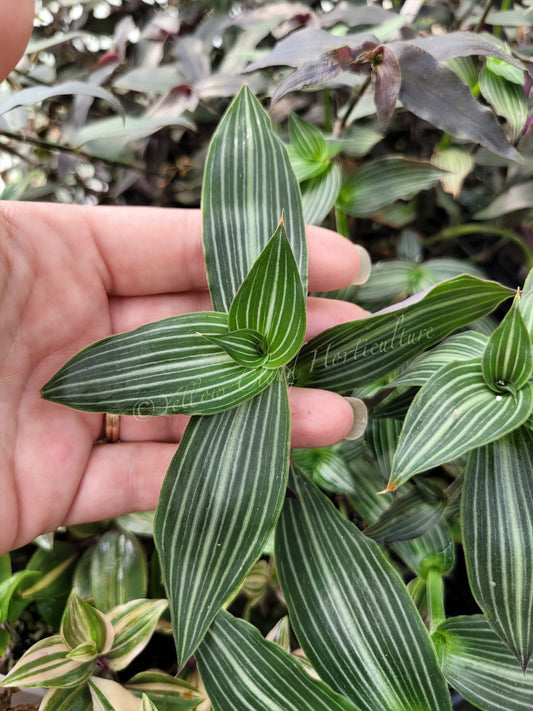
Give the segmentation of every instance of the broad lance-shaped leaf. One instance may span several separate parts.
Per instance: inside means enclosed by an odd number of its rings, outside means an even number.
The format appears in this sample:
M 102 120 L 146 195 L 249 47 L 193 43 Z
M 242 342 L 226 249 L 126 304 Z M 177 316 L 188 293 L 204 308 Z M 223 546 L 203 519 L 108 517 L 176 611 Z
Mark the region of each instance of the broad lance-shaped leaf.
M 298 352 L 305 334 L 305 296 L 295 260 L 285 233 L 283 219 L 276 231 L 242 283 L 230 307 L 228 322 L 230 333 L 242 329 L 252 329 L 263 335 L 267 345 L 267 358 L 264 365 L 269 368 L 277 368 L 285 364 Z
M 482 371 L 483 377 L 488 387 L 496 393 L 515 393 L 526 384 L 531 374 L 533 364 L 532 359 L 530 336 L 520 310 L 519 304 L 520 296 L 516 295 L 511 308 L 506 315 L 499 326 L 490 337 L 482 357 Z
M 529 383 L 515 394 L 497 394 L 488 388 L 482 376 L 480 358 L 467 361 L 453 362 L 442 368 L 430 378 L 417 394 L 408 412 L 400 436 L 387 489 L 391 492 L 415 474 L 432 468 L 497 439 L 521 425 L 528 417 L 533 407 L 533 391 Z
M 291 469 L 289 485 L 295 496 L 286 499 L 276 530 L 276 558 L 280 580 L 294 630 L 304 651 L 321 678 L 352 701 L 360 711 L 395 711 L 416 709 L 420 711 L 444 711 L 451 709 L 449 695 L 427 632 L 403 583 L 376 543 L 368 538 L 342 516 L 316 486 Z
M 88 685 L 90 690 L 93 704 L 92 711 L 118 711 L 140 711 L 139 707 L 140 703 L 136 696 L 126 689 L 119 683 L 110 679 L 96 677 L 92 677 L 89 681 Z
M 197 706 L 205 699 L 205 695 L 199 691 L 191 684 L 181 678 L 177 678 L 156 669 L 151 669 L 137 674 L 126 682 L 126 687 L 138 696 L 144 693 L 162 710 L 169 708 L 178 711 L 186 711 Z
M 109 612 L 107 616 L 114 631 L 115 637 L 112 647 L 106 654 L 106 663 L 109 669 L 116 671 L 123 670 L 143 650 L 150 640 L 160 617 L 169 605 L 167 600 L 140 599 L 131 601 L 116 607 Z
M 439 342 L 453 331 L 491 312 L 499 303 L 513 294 L 512 290 L 497 283 L 479 279 L 469 275 L 462 275 L 441 283 L 424 293 L 412 297 L 394 307 L 390 307 L 371 317 L 339 325 L 328 329 L 304 344 L 293 364 L 295 381 L 298 386 L 309 386 L 333 390 L 342 393 L 374 381 L 396 369 L 399 365 Z
M 442 623 L 433 635 L 434 642 L 438 650 L 443 672 L 449 684 L 478 708 L 488 711 L 529 711 L 533 703 L 533 669 L 529 669 L 524 673 L 517 663 L 516 659 L 488 625 L 486 619 L 480 615 L 471 615 L 451 618 Z
M 240 329 L 235 331 L 231 331 L 224 335 L 220 336 L 209 336 L 202 334 L 207 340 L 223 349 L 234 361 L 240 365 L 250 368 L 256 368 L 263 364 L 268 357 L 268 345 L 263 335 L 254 329 Z
M 524 283 L 523 288 L 519 304 L 521 313 L 532 343 L 533 343 L 533 269 L 531 269 L 528 274 Z M 533 196 L 532 198 L 532 206 L 533 204 Z M 532 189 L 533 187 L 533 181 L 532 183 Z
M 358 711 L 349 701 L 333 691 L 323 682 L 312 678 L 299 662 L 279 645 L 265 640 L 253 626 L 246 622 L 235 618 L 225 611 L 221 611 L 208 631 L 196 654 L 201 676 L 211 701 L 218 711 Z
M 475 598 L 491 626 L 509 648 L 525 670 L 533 651 L 533 432 L 524 426 L 502 438 L 472 452 L 467 466 L 462 498 L 462 518 L 463 544 L 471 587 Z
M 252 369 L 238 364 L 222 349 L 200 334 L 206 334 L 215 337 L 227 334 L 227 315 L 214 312 L 199 312 L 169 318 L 131 331 L 106 338 L 90 346 L 72 358 L 42 389 L 43 398 L 82 410 L 142 416 L 184 414 L 211 414 L 225 410 L 245 401 L 267 387 L 275 375 L 273 371 L 259 368 Z
M 286 382 L 278 370 L 278 376 L 267 390 L 239 407 L 212 417 L 193 418 L 189 424 L 167 474 L 162 490 L 155 523 L 155 535 L 169 600 L 179 667 L 183 666 L 194 652 L 209 625 L 223 604 L 238 587 L 262 551 L 279 513 L 285 490 L 288 463 L 290 422 Z
M 250 90 L 245 86 L 228 109 L 212 139 L 206 165 L 203 192 L 204 246 L 210 291 L 215 310 L 227 312 L 234 297 L 248 272 L 276 229 L 281 215 L 284 214 L 286 230 L 302 281 L 304 294 L 307 290 L 307 248 L 298 185 L 291 168 L 285 147 L 273 132 L 268 116 Z

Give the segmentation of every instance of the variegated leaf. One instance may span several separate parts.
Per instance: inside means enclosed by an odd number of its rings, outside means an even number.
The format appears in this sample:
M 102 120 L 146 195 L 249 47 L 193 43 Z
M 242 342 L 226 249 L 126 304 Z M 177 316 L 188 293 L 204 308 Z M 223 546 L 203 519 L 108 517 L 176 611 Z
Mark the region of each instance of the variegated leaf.
M 307 224 L 321 224 L 326 217 L 333 208 L 337 199 L 341 184 L 341 173 L 340 169 L 336 163 L 332 162 L 320 175 L 305 181 L 301 184 L 302 198 L 302 203 L 305 220 Z
M 281 584 L 294 630 L 304 651 L 321 678 L 352 701 L 360 711 L 394 711 L 410 709 L 429 711 L 450 709 L 449 695 L 438 666 L 436 655 L 426 630 L 403 583 L 375 542 L 370 540 L 340 514 L 329 500 L 309 481 L 292 470 L 289 485 L 295 496 L 286 499 L 276 531 L 276 559 Z
M 338 325 L 328 329 L 304 344 L 293 364 L 295 383 L 300 386 L 310 386 L 328 389 L 343 393 L 375 380 L 395 370 L 398 366 L 439 342 L 456 329 L 476 320 L 494 309 L 499 303 L 513 294 L 512 290 L 497 283 L 478 279 L 469 275 L 462 275 L 441 283 L 424 293 L 415 296 L 368 318 Z
M 32 687 L 36 686 L 55 687 L 75 687 L 81 685 L 88 680 L 95 668 L 95 661 L 79 662 L 68 657 L 69 649 L 66 645 L 61 635 L 53 635 L 34 644 L 21 658 L 6 677 L 1 682 L 1 686 L 21 686 Z
M 515 394 L 497 394 L 488 388 L 482 376 L 480 358 L 467 361 L 453 362 L 442 368 L 426 382 L 416 396 L 408 412 L 400 437 L 387 490 L 392 491 L 415 474 L 449 461 L 472 449 L 496 440 L 521 425 L 528 417 L 533 407 L 533 392 L 529 383 Z
M 471 588 L 476 599 L 491 626 L 512 652 L 525 670 L 533 651 L 533 433 L 529 428 L 521 427 L 502 438 L 472 452 L 467 467 L 462 497 L 462 516 L 463 544 Z
M 528 107 L 526 95 L 524 88 L 524 73 L 502 62 L 503 66 L 508 66 L 510 71 L 518 71 L 522 79 L 521 83 L 509 81 L 503 76 L 492 71 L 488 65 L 482 68 L 479 77 L 479 85 L 482 95 L 492 106 L 496 114 L 503 117 L 507 122 L 510 141 L 517 141 L 525 127 L 528 116 Z
M 87 683 L 71 688 L 57 688 L 49 689 L 42 701 L 39 707 L 39 711 L 94 711 L 91 694 Z
M 357 711 L 353 705 L 322 682 L 312 678 L 295 658 L 278 645 L 264 640 L 256 629 L 242 620 L 238 620 L 225 611 L 221 611 L 208 631 L 196 654 L 203 682 L 216 711 Z
M 286 383 L 280 374 L 268 389 L 240 407 L 210 418 L 193 418 L 189 424 L 164 482 L 155 524 L 155 538 L 161 560 L 170 605 L 179 667 L 183 666 L 198 645 L 219 609 L 240 584 L 262 551 L 279 513 L 285 489 L 288 461 L 290 423 Z
M 135 695 L 134 695 L 120 684 L 113 680 L 96 677 L 92 677 L 89 681 L 89 686 L 93 704 L 93 711 L 134 711 L 139 711 L 140 702 Z
M 94 658 L 99 654 L 105 654 L 111 647 L 114 637 L 114 632 L 110 622 L 106 616 L 92 606 L 78 597 L 74 591 L 70 594 L 62 619 L 60 632 L 69 648 L 73 649 L 88 641 L 93 643 L 95 651 Z
M 137 695 L 145 694 L 157 705 L 164 709 L 171 708 L 177 711 L 185 711 L 197 707 L 206 697 L 192 685 L 182 679 L 157 670 L 149 670 L 141 672 L 130 679 L 125 687 Z
M 530 339 L 533 343 L 533 269 L 531 269 L 528 274 L 524 283 L 522 292 L 519 304 L 521 313 L 530 336 Z
M 90 346 L 70 360 L 42 389 L 43 397 L 78 409 L 141 416 L 184 414 L 208 414 L 221 411 L 244 401 L 266 387 L 273 377 L 272 372 L 259 369 L 251 370 L 239 365 L 220 348 L 210 342 L 200 334 L 219 336 L 227 333 L 227 315 L 211 312 L 201 312 L 174 317 L 144 326 L 129 332 L 109 337 Z
M 287 238 L 282 220 L 272 237 L 246 276 L 230 306 L 228 321 L 229 333 L 243 329 L 252 329 L 262 334 L 266 343 L 266 359 L 263 365 L 267 368 L 277 368 L 284 365 L 298 352 L 305 334 L 305 297 L 297 265 Z
M 168 606 L 168 602 L 164 600 L 149 600 L 134 600 L 118 606 L 111 610 L 107 616 L 114 632 L 114 641 L 112 647 L 105 655 L 107 666 L 114 671 L 122 670 L 143 650 L 150 640 L 161 615 Z
M 209 285 L 214 309 L 226 312 L 246 275 L 276 229 L 281 215 L 284 214 L 286 230 L 302 281 L 304 294 L 307 290 L 307 258 L 304 225 L 297 182 L 292 172 L 285 148 L 273 132 L 268 116 L 250 90 L 245 86 L 228 109 L 212 139 L 206 165 L 203 190 L 204 244 Z
M 268 357 L 268 345 L 263 335 L 254 329 L 239 329 L 220 336 L 204 336 L 211 342 L 220 347 L 236 362 L 240 365 L 250 368 L 256 368 L 264 364 Z
M 433 636 L 436 645 L 439 650 L 443 672 L 450 685 L 461 693 L 463 697 L 479 708 L 485 711 L 528 711 L 532 708 L 533 692 L 533 668 L 524 673 L 512 654 L 489 626 L 482 615 L 470 615 L 450 618 L 441 624 Z

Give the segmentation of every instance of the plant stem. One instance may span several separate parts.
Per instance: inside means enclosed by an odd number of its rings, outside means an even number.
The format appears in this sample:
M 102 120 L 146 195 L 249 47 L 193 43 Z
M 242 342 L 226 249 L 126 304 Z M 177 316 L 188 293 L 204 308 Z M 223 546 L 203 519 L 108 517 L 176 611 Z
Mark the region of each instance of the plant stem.
M 355 94 L 342 119 L 339 124 L 338 121 L 334 132 L 337 137 L 341 135 L 346 128 L 347 123 L 350 115 L 364 94 L 371 82 L 371 73 L 368 76 Z
M 473 224 L 467 224 L 448 228 L 423 241 L 427 246 L 438 242 L 442 240 L 451 240 L 462 236 L 479 235 L 500 237 L 512 242 L 519 246 L 524 255 L 526 263 L 529 269 L 533 267 L 533 254 L 525 242 L 520 237 L 510 230 L 493 226 Z
M 487 0 L 481 16 L 478 23 L 474 29 L 475 32 L 481 32 L 485 23 L 486 18 L 493 4 L 493 0 Z
M 335 208 L 335 212 L 336 226 L 337 232 L 347 238 L 349 238 L 348 226 L 347 221 L 347 216 L 345 212 L 341 209 L 336 206 Z
M 444 589 L 442 575 L 436 568 L 430 568 L 427 578 L 427 592 L 428 606 L 430 621 L 430 634 L 432 634 L 442 621 L 446 619 L 444 607 Z

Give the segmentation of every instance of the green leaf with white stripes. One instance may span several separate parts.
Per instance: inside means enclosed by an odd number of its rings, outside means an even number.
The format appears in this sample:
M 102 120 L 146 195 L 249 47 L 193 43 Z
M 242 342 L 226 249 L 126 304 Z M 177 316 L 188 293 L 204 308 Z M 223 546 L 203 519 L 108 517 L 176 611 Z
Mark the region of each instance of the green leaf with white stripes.
M 227 312 L 234 297 L 248 272 L 278 226 L 280 215 L 284 214 L 286 232 L 301 276 L 304 294 L 307 290 L 307 257 L 304 225 L 298 185 L 291 168 L 285 147 L 273 132 L 269 117 L 246 85 L 232 103 L 220 123 L 211 142 L 206 165 L 203 190 L 204 246 L 210 292 L 215 310 Z
M 238 620 L 225 611 L 221 611 L 208 631 L 196 654 L 200 672 L 210 699 L 217 711 L 358 711 L 349 701 L 333 691 L 323 682 L 312 678 L 297 660 L 277 644 L 266 641 L 253 626 L 242 620 Z
M 107 616 L 114 632 L 114 639 L 111 649 L 105 654 L 107 667 L 113 671 L 119 671 L 125 668 L 146 646 L 150 640 L 161 615 L 168 608 L 168 600 L 161 600 L 142 599 L 134 600 L 118 606 L 109 612 Z
M 277 229 L 244 280 L 230 306 L 228 321 L 230 333 L 244 329 L 252 329 L 262 334 L 266 342 L 267 357 L 264 363 L 265 368 L 277 368 L 284 365 L 296 355 L 304 339 L 306 316 L 306 303 L 298 268 L 286 235 L 282 219 Z
M 271 371 L 257 368 L 253 370 L 238 364 L 219 347 L 210 342 L 202 334 L 215 337 L 227 334 L 227 315 L 215 312 L 199 312 L 173 317 L 146 325 L 129 332 L 108 337 L 86 348 L 64 365 L 43 388 L 42 394 L 44 398 L 82 410 L 142 416 L 184 414 L 212 414 L 227 409 L 247 400 L 268 386 L 274 376 Z
M 403 363 L 438 343 L 455 330 L 491 312 L 500 302 L 513 295 L 513 290 L 494 282 L 479 279 L 469 275 L 461 275 L 439 284 L 423 294 L 419 294 L 368 318 L 338 325 L 324 331 L 303 345 L 293 365 L 296 385 L 323 388 L 343 393 L 376 380 L 398 368 Z
M 488 388 L 482 376 L 480 358 L 467 361 L 453 362 L 442 368 L 430 378 L 417 394 L 407 414 L 400 436 L 387 489 L 392 491 L 416 474 L 449 461 L 474 448 L 479 447 L 497 439 L 521 425 L 528 417 L 533 407 L 533 391 L 529 383 L 515 394 L 494 392 Z
M 126 687 L 138 696 L 145 694 L 159 707 L 164 711 L 170 710 L 175 711 L 187 711 L 197 706 L 205 700 L 205 696 L 189 683 L 184 680 L 157 670 L 152 669 L 138 673 L 126 683 Z
M 240 329 L 221 336 L 204 336 L 211 342 L 220 347 L 236 362 L 240 365 L 250 368 L 256 368 L 263 364 L 268 358 L 268 345 L 263 335 L 254 329 Z
M 291 622 L 301 646 L 321 678 L 352 701 L 360 711 L 396 711 L 405 710 L 430 711 L 451 709 L 449 695 L 427 632 L 403 583 L 376 543 L 369 539 L 339 513 L 330 501 L 310 482 L 291 470 L 289 485 L 295 496 L 286 499 L 276 531 L 276 558 L 282 590 L 288 605 Z
M 193 418 L 189 424 L 164 481 L 155 523 L 155 539 L 159 552 L 169 599 L 179 667 L 183 666 L 194 652 L 219 609 L 240 585 L 249 570 L 261 553 L 279 514 L 285 490 L 289 450 L 290 421 L 286 382 L 278 370 L 278 376 L 267 390 L 239 407 L 211 418 Z
M 433 635 L 434 642 L 439 650 L 443 672 L 449 684 L 463 695 L 462 696 L 476 706 L 487 711 L 531 711 L 533 696 L 533 669 L 529 669 L 524 673 L 513 656 L 487 623 L 486 619 L 480 615 L 453 617 L 441 623 Z
M 139 711 L 140 703 L 136 696 L 114 680 L 108 679 L 93 677 L 89 681 L 89 687 L 93 703 L 93 711 L 127 711 Z
M 487 386 L 496 393 L 515 393 L 526 384 L 530 377 L 533 365 L 532 358 L 530 336 L 525 323 L 522 317 L 519 305 L 520 296 L 516 295 L 512 306 L 498 327 L 490 337 L 482 357 L 482 373 Z
M 483 96 L 492 106 L 496 114 L 506 119 L 510 140 L 514 142 L 519 138 L 525 126 L 528 116 L 528 107 L 526 95 L 524 88 L 524 73 L 518 70 L 522 78 L 521 84 L 509 81 L 503 76 L 492 71 L 488 66 L 484 66 L 479 75 L 479 87 Z M 516 71 L 514 67 L 510 67 L 511 71 Z
M 73 688 L 62 689 L 64 688 L 57 688 L 49 689 L 42 701 L 38 711 L 94 711 L 90 690 L 87 683 Z
M 533 343 L 533 269 L 531 269 L 528 274 L 524 283 L 519 304 L 521 313 L 530 336 L 530 339 Z
M 90 641 L 94 649 L 94 658 L 99 654 L 105 654 L 111 647 L 114 637 L 113 629 L 107 617 L 88 603 L 80 599 L 73 590 L 70 595 L 62 618 L 60 631 L 66 644 L 70 649 L 74 649 L 80 645 Z
M 521 427 L 502 438 L 472 452 L 467 466 L 462 498 L 462 519 L 463 543 L 470 583 L 474 595 L 489 624 L 506 644 L 525 670 L 533 651 L 533 477 L 533 433 L 529 428 Z
M 37 686 L 54 687 L 76 687 L 87 681 L 95 669 L 95 664 L 94 660 L 82 662 L 77 661 L 68 657 L 70 650 L 64 641 L 62 635 L 53 635 L 36 643 L 23 655 L 10 672 L 2 681 L 0 685 L 9 687 L 18 686 L 33 687 Z
M 342 181 L 340 167 L 333 161 L 320 175 L 305 181 L 301 184 L 302 200 L 305 223 L 320 225 L 335 205 Z
M 408 385 L 421 386 L 441 368 L 451 362 L 468 360 L 482 357 L 489 338 L 483 334 L 473 331 L 466 331 L 451 336 L 430 351 L 419 356 L 403 371 L 393 380 L 392 385 Z

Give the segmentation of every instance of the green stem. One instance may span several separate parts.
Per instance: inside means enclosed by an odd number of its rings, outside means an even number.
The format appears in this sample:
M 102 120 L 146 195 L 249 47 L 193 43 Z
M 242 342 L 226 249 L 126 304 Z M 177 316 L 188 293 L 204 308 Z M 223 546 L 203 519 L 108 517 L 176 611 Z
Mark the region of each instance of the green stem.
M 349 238 L 348 226 L 347 221 L 347 215 L 343 210 L 336 206 L 335 208 L 335 212 L 336 226 L 337 232 L 347 238 Z
M 493 4 L 493 0 L 487 0 L 481 16 L 478 23 L 474 29 L 475 32 L 481 32 L 485 23 L 486 18 Z
M 427 596 L 430 621 L 430 634 L 432 634 L 435 630 L 446 618 L 444 607 L 444 590 L 442 574 L 435 568 L 430 568 L 427 578 Z
M 494 226 L 475 224 L 467 224 L 448 228 L 440 232 L 425 240 L 425 245 L 430 245 L 443 240 L 449 240 L 464 236 L 478 236 L 483 235 L 503 238 L 519 246 L 524 255 L 526 263 L 529 269 L 533 267 L 533 253 L 522 239 L 512 231 Z

